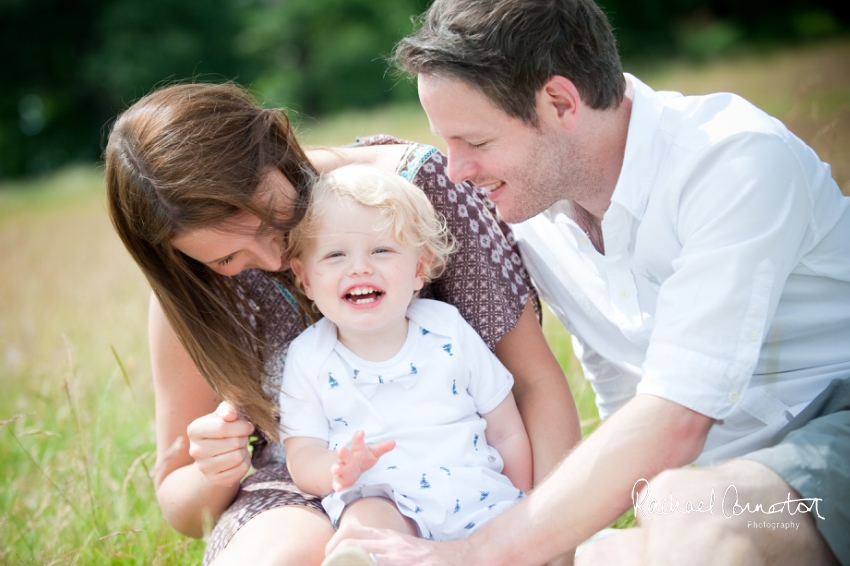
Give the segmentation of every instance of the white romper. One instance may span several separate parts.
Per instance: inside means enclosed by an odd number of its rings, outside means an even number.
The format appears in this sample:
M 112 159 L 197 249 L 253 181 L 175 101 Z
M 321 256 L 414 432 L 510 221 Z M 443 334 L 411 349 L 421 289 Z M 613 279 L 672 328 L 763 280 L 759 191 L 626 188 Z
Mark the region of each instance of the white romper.
M 322 504 L 336 527 L 345 506 L 360 497 L 381 496 L 395 501 L 402 514 L 416 521 L 420 537 L 444 542 L 466 537 L 523 496 L 501 472 L 504 463 L 496 450 L 487 444 L 485 434 L 486 421 L 479 416 L 495 409 L 511 391 L 514 379 L 452 305 L 421 298 L 412 302 L 408 310 L 408 336 L 400 351 L 391 359 L 380 363 L 361 360 L 337 340 L 336 326 L 326 318 L 311 326 L 292 343 L 287 356 L 280 399 L 284 437 L 312 437 L 328 441 L 331 450 L 349 443 L 355 431 L 364 430 L 367 444 L 392 439 L 397 442 L 396 448 L 383 456 L 373 468 L 365 472 L 353 486 L 325 497 Z

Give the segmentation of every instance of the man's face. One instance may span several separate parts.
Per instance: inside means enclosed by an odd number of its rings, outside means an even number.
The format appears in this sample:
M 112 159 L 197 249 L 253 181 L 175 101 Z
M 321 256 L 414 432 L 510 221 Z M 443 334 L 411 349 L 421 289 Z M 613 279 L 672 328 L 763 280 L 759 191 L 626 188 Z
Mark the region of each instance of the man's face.
M 495 106 L 480 91 L 460 79 L 424 74 L 419 74 L 418 81 L 420 101 L 428 116 L 433 130 L 445 140 L 448 150 L 448 175 L 454 183 L 470 181 L 485 190 L 504 220 L 511 223 L 521 222 L 543 211 L 559 200 L 573 198 L 581 192 L 584 160 L 567 133 L 559 130 L 556 123 L 538 110 L 539 127 L 532 126 L 510 116 Z

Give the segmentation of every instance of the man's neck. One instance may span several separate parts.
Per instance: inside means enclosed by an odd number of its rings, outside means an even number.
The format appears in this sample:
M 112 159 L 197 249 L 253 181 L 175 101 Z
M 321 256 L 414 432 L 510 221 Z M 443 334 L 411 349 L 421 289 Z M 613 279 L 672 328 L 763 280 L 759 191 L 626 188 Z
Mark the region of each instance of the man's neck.
M 597 251 L 604 254 L 604 244 L 601 226 L 602 219 L 610 204 L 619 179 L 623 164 L 632 108 L 633 92 L 631 83 L 627 82 L 623 101 L 616 109 L 598 112 L 594 118 L 592 126 L 596 133 L 592 147 L 594 158 L 592 162 L 599 172 L 597 189 L 585 198 L 580 198 L 573 201 L 573 218 L 587 234 Z

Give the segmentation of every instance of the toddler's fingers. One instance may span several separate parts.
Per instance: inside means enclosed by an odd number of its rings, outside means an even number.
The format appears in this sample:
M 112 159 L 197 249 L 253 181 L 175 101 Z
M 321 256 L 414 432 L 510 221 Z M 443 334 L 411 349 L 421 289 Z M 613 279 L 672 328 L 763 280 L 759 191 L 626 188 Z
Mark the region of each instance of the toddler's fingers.
M 374 455 L 379 458 L 390 451 L 394 449 L 396 445 L 396 441 L 392 440 L 388 440 L 370 446 Z
M 338 447 L 337 454 L 339 459 L 341 463 L 344 463 L 351 458 L 351 451 L 345 446 Z
M 352 449 L 363 449 L 365 446 L 365 432 L 361 430 L 357 430 L 354 434 L 352 438 L 351 445 Z

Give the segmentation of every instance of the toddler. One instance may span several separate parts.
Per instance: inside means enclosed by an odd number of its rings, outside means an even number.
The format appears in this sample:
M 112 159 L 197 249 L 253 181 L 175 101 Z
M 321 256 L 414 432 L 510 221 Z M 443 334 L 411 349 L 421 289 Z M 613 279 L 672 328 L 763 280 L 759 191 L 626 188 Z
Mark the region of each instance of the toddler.
M 455 540 L 469 535 L 516 501 L 531 487 L 531 448 L 511 391 L 513 378 L 454 307 L 442 302 L 415 298 L 425 283 L 441 273 L 452 247 L 444 225 L 421 190 L 396 175 L 367 166 L 351 165 L 337 169 L 317 181 L 305 219 L 289 234 L 290 263 L 299 286 L 324 316 L 292 342 L 287 355 L 280 398 L 283 433 L 289 471 L 300 490 L 319 496 L 335 527 L 348 520 L 372 527 L 390 528 L 436 541 Z

